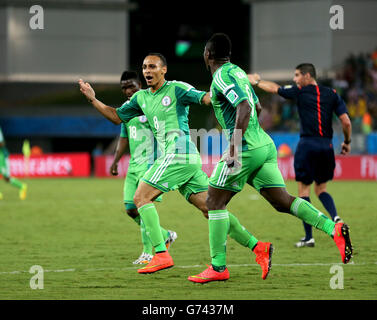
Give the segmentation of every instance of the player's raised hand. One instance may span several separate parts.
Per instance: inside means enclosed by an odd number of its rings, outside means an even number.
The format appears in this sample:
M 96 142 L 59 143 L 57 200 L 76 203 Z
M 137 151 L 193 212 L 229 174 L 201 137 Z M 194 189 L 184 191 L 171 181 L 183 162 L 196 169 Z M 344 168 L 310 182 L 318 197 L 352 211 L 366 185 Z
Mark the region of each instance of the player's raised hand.
M 260 82 L 261 78 L 259 74 L 255 73 L 253 74 L 249 74 L 247 75 L 250 83 L 253 85 L 255 85 L 259 80 Z
M 84 95 L 90 102 L 95 99 L 95 92 L 93 88 L 91 87 L 89 83 L 85 82 L 81 79 L 79 79 L 78 83 L 80 87 L 80 90 Z

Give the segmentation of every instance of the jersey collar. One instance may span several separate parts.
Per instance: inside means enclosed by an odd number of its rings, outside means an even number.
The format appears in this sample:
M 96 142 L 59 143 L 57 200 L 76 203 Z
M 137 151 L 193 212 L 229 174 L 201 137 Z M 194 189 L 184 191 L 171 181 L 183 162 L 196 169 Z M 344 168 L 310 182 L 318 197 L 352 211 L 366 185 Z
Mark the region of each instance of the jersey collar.
M 232 63 L 230 61 L 225 63 L 214 72 L 213 77 L 214 78 L 218 72 L 220 72 L 221 69 L 226 65 Z
M 148 90 L 151 95 L 155 95 L 159 93 L 166 85 L 168 82 L 166 79 L 164 83 L 157 91 L 153 92 L 155 93 L 151 92 L 151 88 L 148 88 Z

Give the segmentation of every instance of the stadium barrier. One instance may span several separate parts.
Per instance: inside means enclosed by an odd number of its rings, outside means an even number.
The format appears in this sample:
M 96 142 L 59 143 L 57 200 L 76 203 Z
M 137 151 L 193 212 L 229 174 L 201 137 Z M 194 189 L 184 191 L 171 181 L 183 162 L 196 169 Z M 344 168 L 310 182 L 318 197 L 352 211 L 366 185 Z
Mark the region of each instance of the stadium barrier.
M 90 153 L 55 153 L 53 154 L 45 154 L 37 156 L 31 156 L 30 158 L 26 158 L 22 155 L 10 155 L 9 160 L 11 175 L 15 177 L 87 177 L 91 175 Z
M 334 174 L 334 180 L 377 180 L 377 156 L 361 155 L 340 156 L 336 156 L 336 168 Z M 114 157 L 110 155 L 98 156 L 94 158 L 95 176 L 100 177 L 109 177 L 111 176 L 109 172 Z M 293 156 L 290 157 L 278 158 L 278 164 L 283 176 L 287 180 L 291 180 L 295 178 L 293 163 Z M 219 159 L 219 156 L 212 156 L 203 155 L 202 158 L 203 165 L 202 169 L 208 176 L 211 174 L 214 167 Z M 120 161 L 118 165 L 118 177 L 123 178 L 127 171 L 129 159 L 129 155 L 125 155 Z

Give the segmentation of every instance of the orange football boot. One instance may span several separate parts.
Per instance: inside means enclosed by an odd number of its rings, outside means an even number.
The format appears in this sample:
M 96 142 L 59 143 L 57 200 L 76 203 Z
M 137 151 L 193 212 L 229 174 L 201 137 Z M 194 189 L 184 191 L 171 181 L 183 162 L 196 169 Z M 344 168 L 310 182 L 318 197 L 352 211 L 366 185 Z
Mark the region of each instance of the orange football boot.
M 352 256 L 353 250 L 349 234 L 349 226 L 342 222 L 340 222 L 335 224 L 335 234 L 333 235 L 333 239 L 337 246 L 341 255 L 342 261 L 346 265 L 350 260 Z
M 268 242 L 264 242 L 258 241 L 256 246 L 253 251 L 256 255 L 256 262 L 261 266 L 262 270 L 262 278 L 264 281 L 267 277 L 270 271 L 271 267 L 271 259 L 273 251 L 273 247 L 272 243 Z
M 174 263 L 172 258 L 168 252 L 169 251 L 164 251 L 166 252 L 157 253 L 153 256 L 152 260 L 144 267 L 140 269 L 137 270 L 138 273 L 143 274 L 153 273 L 164 269 L 170 268 L 174 266 Z
M 212 265 L 205 270 L 199 274 L 188 277 L 188 280 L 197 283 L 205 283 L 213 281 L 225 281 L 229 279 L 229 272 L 227 268 L 222 272 L 218 272 L 213 269 Z

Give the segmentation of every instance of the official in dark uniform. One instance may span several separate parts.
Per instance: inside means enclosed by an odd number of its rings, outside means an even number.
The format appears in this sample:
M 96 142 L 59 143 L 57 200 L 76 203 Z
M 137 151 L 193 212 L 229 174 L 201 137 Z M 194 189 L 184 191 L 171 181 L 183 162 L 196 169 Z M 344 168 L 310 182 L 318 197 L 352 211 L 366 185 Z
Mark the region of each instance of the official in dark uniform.
M 351 138 L 352 128 L 345 103 L 335 90 L 318 84 L 316 80 L 316 71 L 314 65 L 310 63 L 304 63 L 296 66 L 293 79 L 296 85 L 282 86 L 270 81 L 261 80 L 260 74 L 248 75 L 250 82 L 254 85 L 267 92 L 276 93 L 285 98 L 296 100 L 300 121 L 300 139 L 296 149 L 294 160 L 295 178 L 298 183 L 298 192 L 300 197 L 310 202 L 310 192 L 311 186 L 314 181 L 314 191 L 335 223 L 340 221 L 333 198 L 327 191 L 327 182 L 333 179 L 335 166 L 335 156 L 332 142 L 333 134 L 332 121 L 334 112 L 341 122 L 344 138 L 341 147 L 341 154 L 346 155 L 351 151 Z M 295 244 L 296 247 L 314 247 L 315 241 L 312 235 L 312 227 L 304 222 L 305 237 Z

